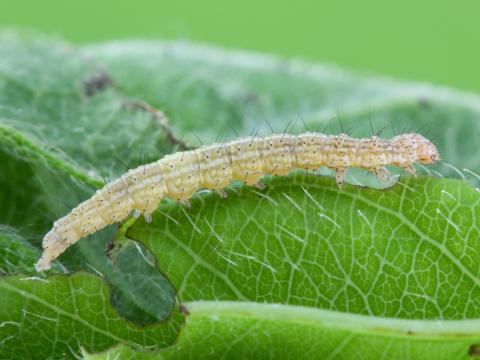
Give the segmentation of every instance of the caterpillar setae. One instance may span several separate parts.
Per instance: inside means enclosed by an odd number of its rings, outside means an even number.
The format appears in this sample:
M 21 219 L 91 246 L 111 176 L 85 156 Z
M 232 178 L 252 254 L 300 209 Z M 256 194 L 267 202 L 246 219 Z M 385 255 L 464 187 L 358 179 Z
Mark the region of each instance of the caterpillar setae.
M 383 180 L 389 180 L 387 165 L 399 166 L 415 176 L 415 170 L 411 164 L 417 161 L 423 164 L 428 164 L 439 160 L 439 154 L 435 146 L 423 136 L 413 133 L 399 135 L 387 140 L 374 136 L 369 138 L 354 139 L 344 134 L 334 136 L 308 132 L 300 135 L 276 134 L 262 138 L 258 137 L 241 138 L 227 143 L 209 145 L 193 150 L 175 153 L 150 164 L 137 167 L 100 189 L 89 199 L 80 204 L 65 216 L 54 222 L 53 227 L 43 238 L 43 253 L 36 265 L 37 272 L 49 269 L 51 262 L 78 240 L 101 229 L 110 224 L 124 220 L 133 210 L 138 216 L 141 212 L 149 223 L 152 215 L 160 200 L 167 197 L 188 205 L 188 200 L 194 192 L 202 188 L 214 190 L 226 197 L 224 187 L 234 180 L 239 180 L 250 186 L 263 187 L 259 180 L 264 174 L 285 175 L 295 169 L 316 170 L 321 167 L 325 166 L 336 171 L 336 182 L 341 189 L 346 170 L 351 167 L 360 167 L 372 172 Z

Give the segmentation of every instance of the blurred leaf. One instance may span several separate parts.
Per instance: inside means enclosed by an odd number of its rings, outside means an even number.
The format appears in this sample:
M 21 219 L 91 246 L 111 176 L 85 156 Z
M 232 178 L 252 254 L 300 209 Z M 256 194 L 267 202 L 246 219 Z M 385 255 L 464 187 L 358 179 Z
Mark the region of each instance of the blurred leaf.
M 11 274 L 21 269 L 33 273 L 35 269 L 33 265 L 40 253 L 39 251 L 17 234 L 15 230 L 7 226 L 0 225 L 0 275 Z
M 178 136 L 198 145 L 197 137 L 207 144 L 219 139 L 230 139 L 255 133 L 260 135 L 275 132 L 303 132 L 307 129 L 336 134 L 343 131 L 359 137 L 379 132 L 384 138 L 400 132 L 415 131 L 430 137 L 438 147 L 444 161 L 461 169 L 466 168 L 480 174 L 480 159 L 477 155 L 477 140 L 480 136 L 478 121 L 480 114 L 480 97 L 476 95 L 431 85 L 399 81 L 373 76 L 354 74 L 335 67 L 239 51 L 228 51 L 207 46 L 178 42 L 138 41 L 122 41 L 86 47 L 90 54 L 103 63 L 108 71 L 125 93 L 140 98 L 165 111 Z M 433 167 L 444 175 L 459 177 L 458 172 L 445 165 Z M 466 171 L 465 176 L 478 184 L 478 178 Z
M 65 214 L 81 200 L 90 197 L 95 189 L 103 186 L 104 179 L 111 179 L 142 161 L 150 162 L 156 159 L 160 153 L 172 151 L 178 145 L 158 112 L 154 114 L 120 92 L 100 65 L 69 45 L 54 39 L 38 36 L 1 33 L 0 39 L 0 151 L 3 170 L 0 174 L 0 222 L 15 228 L 17 233 L 33 244 L 38 244 L 55 219 Z M 91 236 L 92 246 L 88 243 L 74 247 L 62 259 L 62 265 L 70 271 L 81 269 L 103 273 L 112 284 L 114 304 L 123 316 L 141 323 L 155 322 L 163 319 L 171 313 L 174 302 L 174 291 L 168 281 L 137 252 L 130 252 L 129 259 L 112 266 L 104 255 L 103 246 L 112 236 L 113 227 Z M 34 259 L 31 264 L 19 263 L 15 271 L 30 272 Z M 135 271 L 126 276 L 124 268 Z
M 56 191 L 38 194 L 35 200 L 47 203 L 50 209 L 58 209 L 58 204 L 54 203 L 52 195 L 65 201 L 71 200 L 75 193 L 74 187 L 82 186 L 86 194 L 103 185 L 103 178 L 110 179 L 118 176 L 128 168 L 134 167 L 142 161 L 151 162 L 160 156 L 156 148 L 166 152 L 171 151 L 178 145 L 170 141 L 164 127 L 147 111 L 140 109 L 135 102 L 127 98 L 114 87 L 113 81 L 97 62 L 64 42 L 42 37 L 22 36 L 4 32 L 0 38 L 0 128 L 0 145 L 2 151 L 18 161 L 44 165 L 57 176 L 66 173 L 69 177 L 65 193 Z M 51 191 L 51 179 L 41 177 L 35 180 Z M 5 179 L 14 183 L 15 179 Z M 63 214 L 68 209 L 62 208 Z

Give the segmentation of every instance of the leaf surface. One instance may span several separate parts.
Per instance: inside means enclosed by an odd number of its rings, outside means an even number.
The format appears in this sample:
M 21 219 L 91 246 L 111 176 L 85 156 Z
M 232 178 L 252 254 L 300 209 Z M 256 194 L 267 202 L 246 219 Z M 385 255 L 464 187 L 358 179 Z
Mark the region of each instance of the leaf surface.
M 479 312 L 480 281 L 479 250 L 479 230 L 476 223 L 480 209 L 480 194 L 463 181 L 426 178 L 400 180 L 394 187 L 382 191 L 351 186 L 339 191 L 333 180 L 298 174 L 277 182 L 273 180 L 265 193 L 241 187 L 231 192 L 227 201 L 219 200 L 216 195 L 203 194 L 194 200 L 190 210 L 164 205 L 151 225 L 139 220 L 125 231 L 127 237 L 141 242 L 153 252 L 162 271 L 167 274 L 191 314 L 176 348 L 162 355 L 176 358 L 206 356 L 211 351 L 222 356 L 241 358 L 253 353 L 256 358 L 276 357 L 285 354 L 291 359 L 299 356 L 353 358 L 361 351 L 363 358 L 378 358 L 381 354 L 390 358 L 424 358 L 426 349 L 436 358 L 467 357 L 471 345 L 480 341 Z M 188 302 L 194 302 L 190 310 Z
M 119 360 L 174 359 L 191 359 L 221 357 L 236 359 L 249 358 L 259 359 L 272 358 L 355 359 L 373 359 L 384 358 L 400 360 L 405 359 L 470 359 L 475 357 L 478 350 L 479 326 L 478 320 L 459 321 L 425 321 L 390 319 L 354 315 L 295 306 L 238 302 L 191 302 L 187 305 L 192 312 L 188 320 L 188 324 L 175 347 L 157 352 L 139 352 L 125 346 L 119 346 L 104 353 L 94 354 L 83 351 L 86 360 Z
M 72 275 L 54 275 L 47 278 L 19 276 L 2 276 L 0 283 L 1 294 L 0 303 L 0 333 L 1 353 L 3 358 L 58 358 L 66 356 L 71 357 L 79 354 L 80 345 L 88 351 L 100 351 L 120 342 L 124 342 L 137 349 L 161 347 L 174 342 L 182 318 L 177 313 L 169 322 L 153 327 L 141 327 L 127 322 L 116 313 L 111 306 L 108 286 L 98 277 L 84 273 L 76 273 Z

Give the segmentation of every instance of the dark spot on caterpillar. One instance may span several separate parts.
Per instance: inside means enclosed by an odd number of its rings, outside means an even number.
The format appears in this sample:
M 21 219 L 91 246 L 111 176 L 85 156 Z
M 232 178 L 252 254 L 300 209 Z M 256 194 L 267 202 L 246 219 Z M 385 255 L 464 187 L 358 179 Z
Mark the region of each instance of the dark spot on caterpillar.
M 98 74 L 91 78 L 85 80 L 83 85 L 86 96 L 91 97 L 108 87 L 114 84 L 113 80 L 107 73 L 101 72 L 103 73 Z

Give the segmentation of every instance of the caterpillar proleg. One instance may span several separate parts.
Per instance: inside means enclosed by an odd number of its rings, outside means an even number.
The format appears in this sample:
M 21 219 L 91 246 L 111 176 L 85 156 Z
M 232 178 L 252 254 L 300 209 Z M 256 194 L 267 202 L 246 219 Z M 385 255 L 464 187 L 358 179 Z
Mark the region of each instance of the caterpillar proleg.
M 175 153 L 150 164 L 140 166 L 128 172 L 99 190 L 89 199 L 80 204 L 65 216 L 54 222 L 52 229 L 43 238 L 43 253 L 36 265 L 37 272 L 49 269 L 51 262 L 78 240 L 101 229 L 110 224 L 121 221 L 133 211 L 137 214 L 142 213 L 147 221 L 151 221 L 151 215 L 162 198 L 170 198 L 185 204 L 195 191 L 203 188 L 217 191 L 223 195 L 223 188 L 234 180 L 239 180 L 250 186 L 261 187 L 260 178 L 266 174 L 285 175 L 295 169 L 316 170 L 321 167 L 325 166 L 336 171 L 336 182 L 341 189 L 346 171 L 351 167 L 360 167 L 372 172 L 382 179 L 387 180 L 389 175 L 386 166 L 391 165 L 403 168 L 411 174 L 416 174 L 412 164 L 417 161 L 423 164 L 428 164 L 439 160 L 439 154 L 435 146 L 427 139 L 419 134 L 411 133 L 396 136 L 389 140 L 375 137 L 356 139 L 343 134 L 334 136 L 308 132 L 300 135 L 276 134 L 265 137 L 252 137 L 242 138 L 226 143 L 209 145 L 193 150 Z

